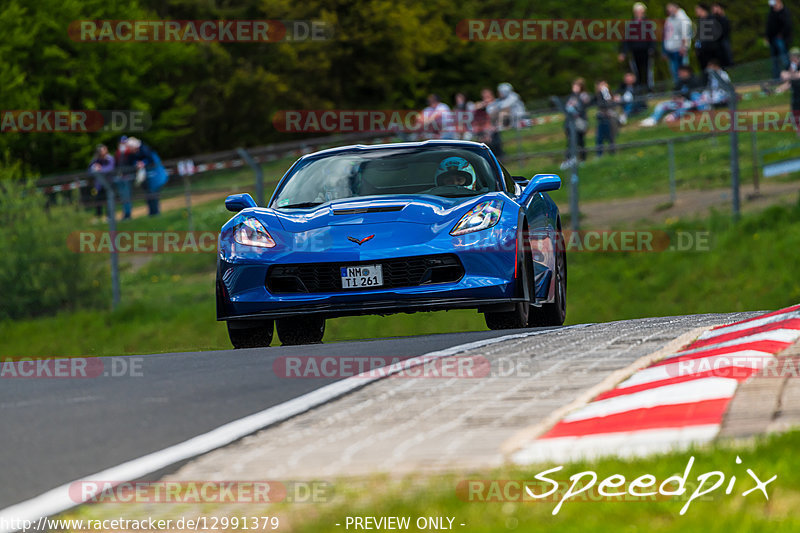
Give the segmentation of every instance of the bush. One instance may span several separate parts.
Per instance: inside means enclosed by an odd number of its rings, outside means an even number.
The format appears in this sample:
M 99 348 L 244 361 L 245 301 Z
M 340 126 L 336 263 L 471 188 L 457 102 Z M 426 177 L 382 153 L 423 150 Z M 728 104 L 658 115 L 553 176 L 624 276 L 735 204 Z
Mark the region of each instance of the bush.
M 90 216 L 71 206 L 46 206 L 46 199 L 30 181 L 22 182 L 14 178 L 18 173 L 18 167 L 0 167 L 0 268 L 0 320 L 54 314 L 59 311 L 103 305 L 109 302 L 107 256 L 72 252 L 66 244 L 69 233 L 88 224 Z

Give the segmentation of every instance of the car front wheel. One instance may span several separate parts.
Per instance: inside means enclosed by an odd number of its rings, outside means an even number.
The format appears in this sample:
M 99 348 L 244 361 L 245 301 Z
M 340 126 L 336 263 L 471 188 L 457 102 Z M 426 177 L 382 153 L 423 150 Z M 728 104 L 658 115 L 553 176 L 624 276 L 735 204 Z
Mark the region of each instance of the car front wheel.
M 545 304 L 538 308 L 532 308 L 530 313 L 528 327 L 537 327 L 560 326 L 564 324 L 566 316 L 567 270 L 566 255 L 564 246 L 563 237 L 560 237 L 560 252 L 556 254 L 555 277 L 555 293 L 553 302 Z
M 492 330 L 514 329 L 527 328 L 530 318 L 530 313 L 535 310 L 531 307 L 530 301 L 523 301 L 514 303 L 513 310 L 509 311 L 495 312 L 485 312 L 484 316 L 487 327 Z M 533 293 L 533 265 L 531 255 L 524 252 L 519 252 L 517 257 L 518 265 L 520 272 L 517 282 L 517 295 L 524 297 Z
M 292 345 L 315 344 L 321 343 L 325 332 L 325 316 L 302 316 L 279 319 L 276 322 L 277 333 L 280 340 L 283 345 Z
M 272 320 L 255 322 L 251 321 L 244 322 L 234 321 L 227 322 L 228 334 L 233 347 L 236 349 L 268 347 L 272 341 L 274 325 Z

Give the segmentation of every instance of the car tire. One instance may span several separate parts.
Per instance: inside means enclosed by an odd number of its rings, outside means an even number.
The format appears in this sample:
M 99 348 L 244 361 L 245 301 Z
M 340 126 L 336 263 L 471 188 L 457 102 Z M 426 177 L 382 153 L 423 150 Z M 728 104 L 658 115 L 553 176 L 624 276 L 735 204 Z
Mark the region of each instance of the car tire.
M 540 307 L 535 307 L 530 310 L 528 327 L 544 327 L 559 326 L 563 325 L 566 317 L 567 269 L 567 262 L 563 236 L 559 232 L 559 251 L 556 256 L 555 291 L 554 302 L 544 304 Z
M 484 314 L 485 321 L 488 328 L 492 330 L 517 329 L 526 327 L 529 319 L 530 305 L 528 301 L 523 303 L 516 303 L 513 311 L 503 312 L 488 312 Z
M 244 327 L 240 324 L 229 321 L 227 324 L 229 337 L 232 345 L 236 349 L 267 347 L 270 345 L 273 337 L 274 324 L 272 320 L 255 323 L 254 325 L 250 322 Z
M 485 312 L 484 316 L 487 327 L 492 330 L 517 329 L 528 327 L 530 312 L 534 310 L 531 308 L 530 301 L 516 302 L 512 311 L 494 312 Z M 532 258 L 522 250 L 518 258 L 519 266 L 522 274 L 518 281 L 517 295 L 533 295 L 533 269 Z M 527 235 L 527 230 L 523 233 Z
M 292 345 L 315 344 L 321 343 L 324 335 L 326 320 L 324 316 L 303 316 L 280 319 L 276 320 L 276 327 L 277 333 L 282 345 Z

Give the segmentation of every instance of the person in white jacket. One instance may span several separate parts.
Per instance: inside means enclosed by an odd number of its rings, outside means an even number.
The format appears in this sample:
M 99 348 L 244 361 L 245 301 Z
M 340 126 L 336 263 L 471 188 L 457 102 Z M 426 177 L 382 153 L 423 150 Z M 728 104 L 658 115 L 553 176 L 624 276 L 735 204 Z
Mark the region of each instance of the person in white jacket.
M 675 3 L 667 3 L 666 10 L 668 16 L 665 21 L 663 35 L 663 49 L 664 55 L 668 62 L 673 81 L 677 84 L 678 78 L 678 69 L 682 66 L 689 66 L 689 57 L 688 53 L 691 48 L 691 40 L 693 28 L 691 20 L 683 9 Z

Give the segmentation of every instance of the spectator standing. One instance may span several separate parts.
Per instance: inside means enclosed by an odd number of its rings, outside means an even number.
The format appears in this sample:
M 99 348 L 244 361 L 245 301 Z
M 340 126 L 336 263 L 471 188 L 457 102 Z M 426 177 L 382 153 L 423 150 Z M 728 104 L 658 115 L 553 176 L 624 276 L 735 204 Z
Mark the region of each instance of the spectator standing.
M 471 140 L 473 136 L 471 125 L 471 118 L 473 114 L 475 106 L 473 103 L 468 101 L 464 93 L 460 92 L 455 94 L 453 112 L 454 110 L 459 139 Z
M 449 115 L 450 109 L 448 105 L 442 102 L 437 94 L 431 93 L 427 98 L 428 105 L 423 110 L 423 130 L 427 138 L 437 138 L 446 139 L 453 138 L 453 131 L 445 131 L 447 126 L 446 124 L 450 119 Z
M 779 79 L 781 71 L 787 69 L 789 61 L 787 55 L 787 51 L 792 43 L 792 22 L 791 15 L 787 7 L 783 4 L 782 0 L 769 0 L 769 10 L 766 23 L 766 37 L 769 44 L 772 61 L 772 71 L 773 79 Z
M 615 97 L 615 101 L 622 106 L 622 112 L 619 117 L 619 122 L 623 125 L 627 123 L 627 118 L 633 116 L 647 109 L 645 101 L 645 97 L 640 88 L 636 83 L 636 78 L 635 74 L 631 72 L 627 72 L 624 76 L 621 84 Z
M 496 156 L 501 160 L 504 155 L 501 137 L 496 124 L 497 111 L 498 107 L 493 91 L 489 88 L 484 88 L 481 92 L 481 101 L 474 103 L 474 115 L 472 127 L 474 134 L 479 142 L 487 144 Z
M 89 172 L 93 174 L 104 174 L 108 184 L 112 182 L 109 174 L 115 167 L 115 162 L 114 157 L 110 155 L 107 147 L 100 143 L 96 148 L 94 157 L 90 163 L 89 168 Z M 101 179 L 95 175 L 93 185 L 93 194 L 96 204 L 96 216 L 102 216 L 104 203 L 108 192 Z
M 523 102 L 519 95 L 513 90 L 513 86 L 509 83 L 500 83 L 497 89 L 498 93 L 497 106 L 497 124 L 500 130 L 514 128 L 518 128 L 525 112 L 525 107 Z
M 669 65 L 673 83 L 677 83 L 678 79 L 678 70 L 680 66 L 689 66 L 689 51 L 691 44 L 692 28 L 692 24 L 691 20 L 684 10 L 675 3 L 670 2 L 666 7 L 667 17 L 665 21 L 664 28 L 663 51 Z
M 122 203 L 123 213 L 123 219 L 130 219 L 132 210 L 131 195 L 131 182 L 134 177 L 130 174 L 122 174 L 115 182 L 115 187 Z M 115 156 L 115 163 L 117 168 L 123 171 L 128 170 L 123 168 L 127 162 L 127 156 L 128 148 L 127 146 L 128 136 L 122 136 L 119 141 Z
M 791 109 L 794 121 L 794 126 L 799 135 L 800 133 L 800 48 L 796 47 L 792 47 L 789 52 L 790 59 L 788 69 L 780 73 L 783 82 L 775 91 L 781 93 L 791 88 Z
M 625 30 L 627 35 L 633 37 L 622 42 L 618 59 L 622 64 L 628 57 L 630 64 L 630 70 L 636 74 L 638 85 L 645 87 L 651 92 L 653 88 L 653 63 L 652 59 L 655 54 L 655 42 L 647 38 L 655 28 L 655 23 L 646 18 L 646 5 L 637 1 L 633 6 L 633 20 L 627 22 Z
M 698 18 L 697 25 L 697 33 L 695 41 L 695 51 L 701 71 L 705 71 L 709 61 L 713 58 L 722 64 L 722 46 L 721 42 L 722 36 L 722 32 L 718 20 L 711 15 L 711 7 L 705 3 L 698 3 L 695 7 L 695 13 Z
M 615 140 L 618 123 L 618 117 L 616 109 L 617 105 L 606 81 L 602 80 L 595 84 L 595 101 L 597 108 L 597 113 L 596 117 L 598 122 L 596 136 L 596 151 L 598 158 L 603 155 L 604 147 L 604 143 L 608 143 L 609 153 L 615 154 Z
M 567 121 L 565 121 L 565 132 L 567 139 L 567 146 L 566 159 L 561 168 L 567 168 L 575 162 L 572 158 L 576 156 L 571 153 L 571 141 L 568 120 L 571 119 L 574 125 L 578 155 L 581 161 L 585 161 L 586 157 L 585 142 L 585 136 L 588 129 L 587 108 L 591 101 L 591 97 L 585 90 L 585 80 L 582 78 L 578 78 L 573 81 L 572 90 L 565 103 L 565 107 L 567 114 Z
M 134 137 L 128 137 L 126 144 L 126 166 L 135 166 L 137 170 L 137 185 L 141 186 L 146 192 L 147 203 L 150 217 L 159 214 L 159 192 L 166 182 L 168 176 L 159 156 L 154 150 Z M 143 178 L 139 177 L 143 172 Z
M 732 44 L 731 40 L 732 26 L 729 18 L 727 17 L 724 4 L 716 2 L 711 5 L 712 11 L 712 15 L 717 22 L 720 28 L 720 67 L 729 67 L 734 64 Z

